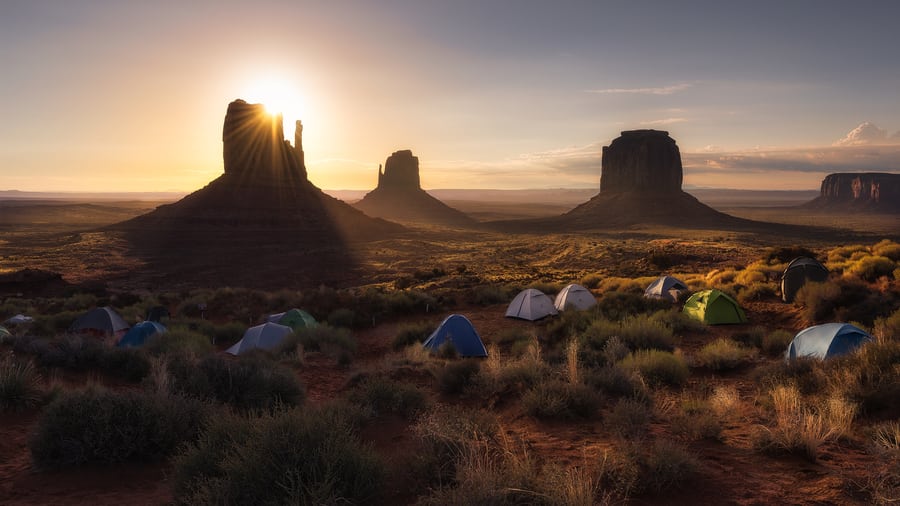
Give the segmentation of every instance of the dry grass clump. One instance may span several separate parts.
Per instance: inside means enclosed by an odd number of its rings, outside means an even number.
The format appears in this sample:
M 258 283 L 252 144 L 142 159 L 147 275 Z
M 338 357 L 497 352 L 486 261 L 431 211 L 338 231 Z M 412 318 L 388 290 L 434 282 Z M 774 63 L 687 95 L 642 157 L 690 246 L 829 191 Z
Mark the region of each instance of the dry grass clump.
M 478 375 L 480 368 L 480 362 L 473 359 L 466 360 L 451 361 L 444 365 L 433 370 L 440 391 L 446 394 L 460 394 L 467 390 L 473 383 L 474 378 Z
M 526 412 L 534 417 L 566 420 L 591 418 L 596 415 L 601 401 L 599 395 L 592 389 L 582 384 L 574 384 L 567 381 L 555 379 L 546 379 L 525 392 L 522 397 L 522 404 Z
M 892 277 L 893 273 L 897 266 L 895 262 L 889 258 L 882 256 L 868 256 L 858 260 L 847 267 L 843 272 L 854 275 L 869 282 L 873 282 L 882 276 Z
M 40 403 L 42 396 L 42 377 L 30 360 L 20 360 L 9 354 L 0 359 L 0 411 L 16 410 L 33 407 Z
M 714 411 L 710 401 L 703 399 L 699 399 L 689 395 L 683 395 L 681 401 L 663 408 L 670 420 L 670 427 L 673 433 L 691 440 L 710 439 L 720 439 L 722 428 L 719 415 Z
M 394 350 L 400 350 L 414 344 L 420 344 L 433 332 L 436 327 L 432 322 L 422 322 L 405 324 L 400 326 L 392 342 L 392 346 Z
M 398 382 L 382 377 L 372 377 L 359 384 L 349 396 L 349 400 L 362 408 L 368 415 L 376 417 L 391 413 L 396 414 L 408 419 L 413 418 L 427 407 L 427 400 L 423 392 L 415 386 Z
M 621 503 L 632 497 L 648 494 L 657 495 L 682 488 L 695 479 L 700 467 L 698 459 L 679 444 L 668 440 L 658 440 L 649 445 L 638 444 L 630 445 L 623 450 L 605 451 L 598 463 L 597 480 L 602 490 L 613 492 L 615 501 L 610 503 Z
M 733 340 L 725 338 L 720 338 L 704 346 L 698 351 L 694 357 L 694 365 L 717 371 L 734 369 L 751 361 L 756 357 L 757 353 L 755 349 L 748 348 L 741 346 Z
M 588 347 L 597 350 L 603 350 L 610 338 L 616 337 L 631 350 L 641 350 L 652 349 L 670 351 L 674 349 L 675 337 L 671 328 L 659 320 L 639 315 L 627 317 L 619 321 L 612 321 L 604 319 L 595 320 L 583 333 L 582 338 Z
M 776 329 L 764 335 L 761 345 L 761 348 L 764 353 L 770 356 L 783 355 L 787 349 L 794 337 L 792 333 L 782 329 Z
M 740 396 L 736 388 L 732 386 L 716 386 L 708 400 L 711 410 L 720 418 L 725 419 L 734 416 L 740 404 Z
M 876 450 L 882 452 L 892 453 L 900 457 L 900 422 L 896 421 L 888 421 L 875 426 L 872 431 L 872 440 Z
M 868 493 L 872 504 L 881 505 L 894 505 L 900 503 L 900 422 L 890 421 L 873 426 L 872 435 L 873 453 L 880 459 L 881 465 L 870 468 L 865 482 L 861 488 Z
M 690 373 L 687 364 L 681 356 L 668 352 L 657 350 L 638 350 L 625 357 L 618 365 L 626 370 L 637 371 L 649 384 L 676 386 L 682 385 L 687 379 Z
M 619 400 L 613 408 L 604 418 L 604 425 L 613 433 L 623 438 L 632 439 L 638 438 L 647 434 L 652 417 L 652 411 L 648 404 L 631 398 L 624 398 Z

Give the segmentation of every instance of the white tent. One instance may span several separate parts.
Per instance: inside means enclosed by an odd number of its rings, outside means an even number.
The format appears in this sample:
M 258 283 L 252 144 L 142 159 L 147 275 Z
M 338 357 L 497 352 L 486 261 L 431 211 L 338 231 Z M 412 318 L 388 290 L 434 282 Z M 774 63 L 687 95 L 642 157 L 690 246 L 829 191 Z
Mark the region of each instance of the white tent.
M 550 315 L 558 315 L 557 309 L 554 306 L 552 300 L 546 295 L 540 291 L 535 289 L 526 289 L 519 293 L 513 300 L 508 307 L 505 316 L 534 321 Z
M 5 324 L 22 324 L 29 323 L 33 322 L 33 317 L 22 315 L 24 314 L 18 314 L 2 322 Z
M 577 284 L 569 284 L 560 291 L 555 298 L 554 305 L 558 311 L 563 311 L 569 308 L 580 310 L 586 310 L 598 303 L 592 293 L 586 288 Z
M 660 276 L 647 287 L 643 295 L 648 298 L 655 298 L 668 300 L 672 302 L 677 302 L 679 295 L 684 292 L 688 291 L 687 285 L 676 278 L 669 276 Z
M 274 323 L 267 323 L 249 328 L 244 334 L 243 338 L 225 351 L 233 355 L 238 355 L 252 349 L 260 349 L 269 350 L 279 345 L 286 336 L 292 333 L 292 329 L 290 327 Z

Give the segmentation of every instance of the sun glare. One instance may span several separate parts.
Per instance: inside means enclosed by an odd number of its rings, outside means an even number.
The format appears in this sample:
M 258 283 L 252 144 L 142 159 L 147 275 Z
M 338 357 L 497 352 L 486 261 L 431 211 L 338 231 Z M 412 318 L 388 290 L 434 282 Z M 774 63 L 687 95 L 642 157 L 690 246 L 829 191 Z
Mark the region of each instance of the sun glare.
M 293 138 L 293 126 L 295 121 L 306 119 L 302 116 L 308 112 L 306 105 L 303 101 L 301 92 L 285 80 L 270 78 L 255 83 L 247 90 L 245 100 L 252 103 L 262 103 L 270 115 L 282 114 L 285 124 L 285 137 Z

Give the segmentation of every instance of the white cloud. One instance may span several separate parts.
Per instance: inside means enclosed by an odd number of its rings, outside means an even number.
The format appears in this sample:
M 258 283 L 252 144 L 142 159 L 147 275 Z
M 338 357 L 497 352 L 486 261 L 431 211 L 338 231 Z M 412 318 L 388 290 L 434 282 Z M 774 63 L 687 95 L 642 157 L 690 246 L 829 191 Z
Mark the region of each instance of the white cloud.
M 615 88 L 599 89 L 585 90 L 590 93 L 603 94 L 636 94 L 659 95 L 670 95 L 690 88 L 693 84 L 687 83 L 679 84 L 661 87 L 622 88 Z
M 678 123 L 683 123 L 689 121 L 685 118 L 681 117 L 672 117 L 668 118 L 655 120 L 644 121 L 640 122 L 641 125 L 652 126 L 661 126 L 673 124 Z
M 888 141 L 887 131 L 880 128 L 868 121 L 861 124 L 852 130 L 844 137 L 836 141 L 833 145 L 840 146 L 852 146 L 883 143 Z M 892 138 L 898 138 L 897 134 Z

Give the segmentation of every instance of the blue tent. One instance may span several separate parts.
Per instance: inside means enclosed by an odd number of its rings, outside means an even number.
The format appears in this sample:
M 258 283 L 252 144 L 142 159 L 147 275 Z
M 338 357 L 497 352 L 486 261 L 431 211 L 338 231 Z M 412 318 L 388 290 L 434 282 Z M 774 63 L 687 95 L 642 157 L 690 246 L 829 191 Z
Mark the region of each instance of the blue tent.
M 463 357 L 486 357 L 487 353 L 480 337 L 470 321 L 465 316 L 454 314 L 447 317 L 433 333 L 424 341 L 423 346 L 434 353 L 446 342 L 450 342 L 456 349 L 459 355 Z
M 787 360 L 799 357 L 811 357 L 823 359 L 850 353 L 872 338 L 869 334 L 853 325 L 846 323 L 828 323 L 807 328 L 798 333 L 790 344 L 785 354 Z
M 121 338 L 117 344 L 118 347 L 135 347 L 144 345 L 147 339 L 156 334 L 161 334 L 167 331 L 165 326 L 153 321 L 144 321 L 137 324 L 133 327 Z

